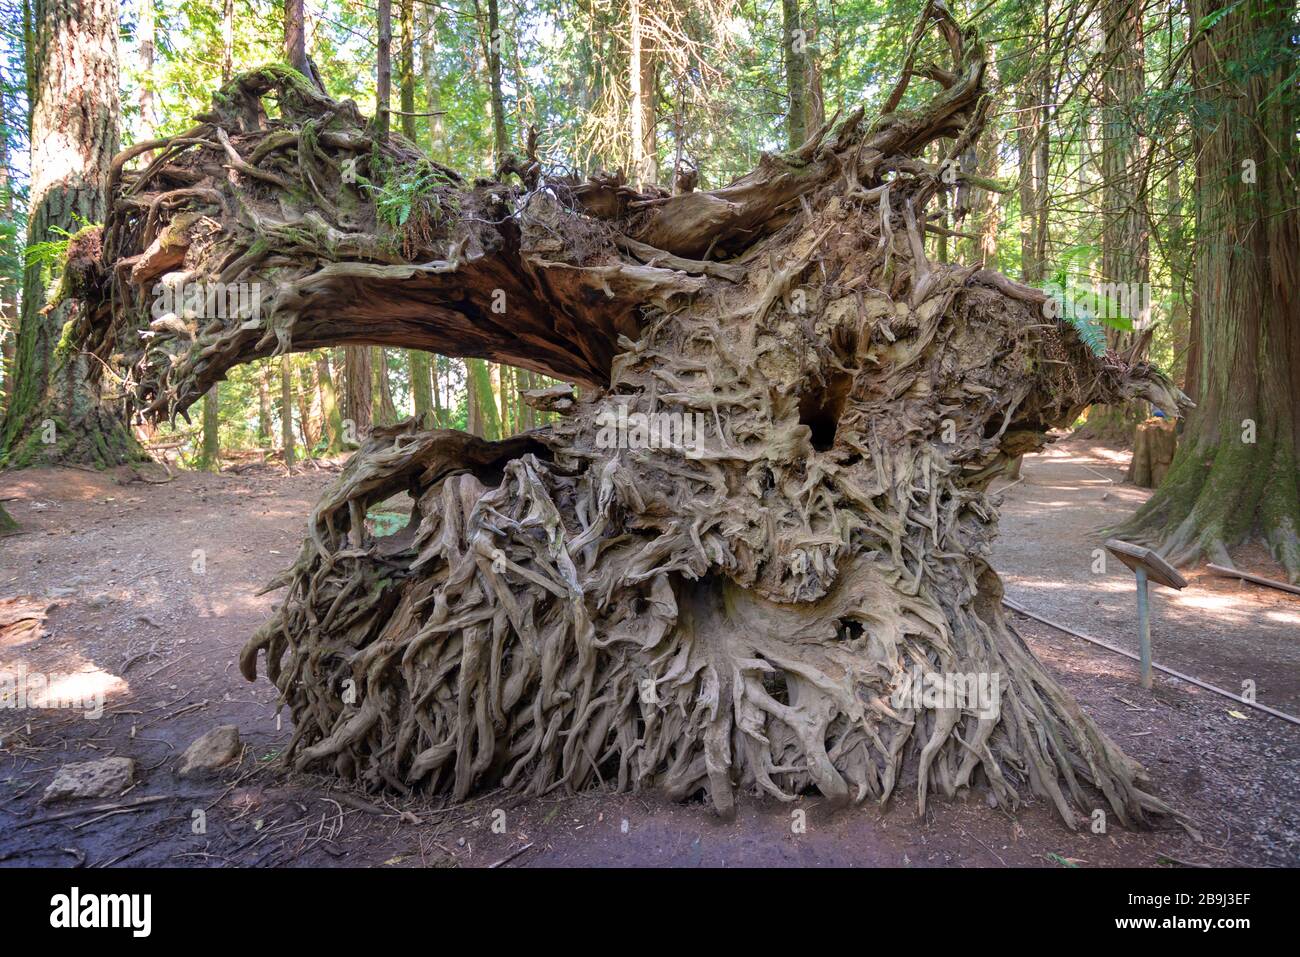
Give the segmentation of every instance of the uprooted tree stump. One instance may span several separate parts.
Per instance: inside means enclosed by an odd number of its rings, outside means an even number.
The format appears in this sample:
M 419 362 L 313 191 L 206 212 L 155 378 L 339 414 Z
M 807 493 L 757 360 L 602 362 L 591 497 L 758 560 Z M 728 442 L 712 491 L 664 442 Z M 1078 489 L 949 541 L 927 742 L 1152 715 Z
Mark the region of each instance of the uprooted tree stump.
M 1176 423 L 1167 418 L 1154 416 L 1135 426 L 1133 438 L 1133 453 L 1126 479 L 1141 488 L 1157 488 L 1168 473 L 1177 449 Z
M 192 130 L 119 156 L 102 269 L 85 298 L 80 341 L 118 375 L 123 399 L 150 417 L 181 413 L 234 365 L 278 352 L 360 342 L 504 361 L 589 387 L 538 391 L 529 401 L 560 414 L 557 424 L 496 443 L 411 422 L 374 432 L 315 509 L 277 613 L 245 646 L 240 667 L 252 681 L 260 659 L 295 719 L 289 761 L 401 792 L 424 787 L 459 798 L 498 785 L 534 794 L 595 784 L 660 788 L 679 799 L 703 793 L 724 813 L 743 789 L 789 799 L 810 787 L 833 799 L 886 799 L 902 785 L 949 796 L 978 785 L 1005 807 L 1027 789 L 1050 801 L 1069 825 L 1103 801 L 1126 823 L 1169 809 L 1146 789 L 1141 768 L 1109 741 L 1004 620 L 1001 581 L 986 561 L 997 518 L 988 483 L 1089 404 L 1143 398 L 1173 410 L 1177 392 L 1151 366 L 1091 353 L 1069 326 L 1043 318 L 1043 293 L 984 270 L 929 261 L 923 247 L 930 202 L 951 177 L 919 157 L 937 139 L 956 158 L 975 140 L 988 109 L 983 46 L 934 3 L 925 17 L 952 55 L 951 68 L 908 66 L 882 117 L 868 123 L 860 109 L 721 190 L 678 193 L 546 173 L 532 156 L 508 159 L 493 181 L 468 182 L 395 136 L 381 143 L 351 103 L 332 102 L 291 71 L 267 68 L 234 79 Z M 222 318 L 150 313 L 161 282 L 260 283 L 260 313 Z M 994 708 L 913 693 L 928 676 L 982 675 L 998 681 Z M 408 527 L 378 539 L 365 528 L 368 506 L 405 491 L 415 503 Z M 898 109 L 913 73 L 937 83 L 937 95 L 913 109 Z M 702 424 L 688 442 L 673 415 Z M 152 152 L 139 173 L 124 164 Z

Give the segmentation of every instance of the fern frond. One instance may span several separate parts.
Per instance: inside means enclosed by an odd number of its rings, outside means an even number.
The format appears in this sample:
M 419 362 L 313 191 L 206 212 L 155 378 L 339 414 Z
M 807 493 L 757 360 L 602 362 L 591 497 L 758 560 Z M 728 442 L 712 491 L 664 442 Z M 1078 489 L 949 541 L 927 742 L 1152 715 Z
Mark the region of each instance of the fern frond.
M 1105 334 L 1100 324 L 1091 316 L 1080 314 L 1067 314 L 1065 318 L 1076 332 L 1081 340 L 1095 355 L 1100 356 L 1104 355 L 1106 348 Z

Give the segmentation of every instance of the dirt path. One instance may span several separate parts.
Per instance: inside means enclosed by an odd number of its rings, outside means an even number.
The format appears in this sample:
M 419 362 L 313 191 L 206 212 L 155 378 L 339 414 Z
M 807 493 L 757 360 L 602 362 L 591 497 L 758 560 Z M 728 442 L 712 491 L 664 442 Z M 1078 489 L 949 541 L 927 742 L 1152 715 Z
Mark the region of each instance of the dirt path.
M 1005 580 L 1007 596 L 1022 606 L 1136 653 L 1137 649 L 1136 595 L 1133 573 L 1119 561 L 1105 554 L 1104 570 L 1096 570 L 1098 552 L 1106 537 L 1102 530 L 1123 520 L 1151 495 L 1149 491 L 1123 484 L 1128 455 L 1073 440 L 1033 458 L 1022 482 L 1007 491 L 993 563 Z M 1300 598 L 1284 592 L 1217 575 L 1202 568 L 1183 571 L 1190 585 L 1182 591 L 1151 586 L 1153 660 L 1242 696 L 1246 681 L 1253 684 L 1258 702 L 1300 716 Z M 1262 547 L 1251 546 L 1236 553 L 1240 567 L 1277 580 L 1285 580 L 1285 574 Z
M 721 822 L 702 804 L 672 804 L 655 795 L 586 794 L 529 799 L 491 793 L 460 807 L 339 791 L 327 778 L 283 774 L 271 761 L 289 738 L 288 722 L 278 727 L 270 684 L 244 682 L 235 665 L 235 653 L 276 601 L 254 593 L 294 556 L 310 506 L 332 475 L 311 471 L 289 478 L 268 470 L 242 476 L 185 474 L 167 485 L 119 484 L 114 476 L 66 469 L 0 475 L 0 493 L 25 534 L 0 541 L 0 597 L 29 595 L 51 604 L 44 632 L 0 644 L 0 672 L 76 673 L 80 685 L 106 693 L 104 715 L 96 721 L 69 710 L 0 711 L 0 865 L 64 864 L 488 866 L 601 865 L 1157 865 L 1165 861 L 1291 865 L 1300 862 L 1299 729 L 1252 711 L 1243 719 L 1229 714 L 1240 706 L 1184 684 L 1160 680 L 1151 693 L 1141 690 L 1130 662 L 1025 619 L 1015 619 L 1033 648 L 1116 740 L 1150 769 L 1159 792 L 1194 818 L 1207 840 L 1197 845 L 1177 827 L 1134 833 L 1109 820 L 1106 834 L 1069 832 L 1040 801 L 1011 814 L 985 807 L 977 798 L 932 802 L 922 823 L 908 791 L 883 811 L 873 806 L 835 809 L 812 797 L 788 806 L 747 797 L 735 822 Z M 1075 443 L 1027 461 L 1024 482 L 1008 491 L 996 564 L 1006 577 L 1009 596 L 1115 644 L 1133 644 L 1132 580 L 1113 561 L 1103 577 L 1090 572 L 1098 526 L 1124 516 L 1146 493 L 1111 486 L 1084 466 L 1120 480 L 1109 453 Z M 1198 574 L 1186 593 L 1156 598 L 1153 634 L 1157 660 L 1236 691 L 1247 676 L 1257 681 L 1259 700 L 1289 711 L 1298 708 L 1300 599 Z M 60 764 L 118 754 L 137 759 L 141 780 L 120 802 L 163 798 L 107 817 L 93 813 L 43 824 L 38 798 Z M 176 757 L 198 735 L 224 722 L 238 725 L 247 746 L 239 767 L 209 782 L 183 782 L 175 773 Z

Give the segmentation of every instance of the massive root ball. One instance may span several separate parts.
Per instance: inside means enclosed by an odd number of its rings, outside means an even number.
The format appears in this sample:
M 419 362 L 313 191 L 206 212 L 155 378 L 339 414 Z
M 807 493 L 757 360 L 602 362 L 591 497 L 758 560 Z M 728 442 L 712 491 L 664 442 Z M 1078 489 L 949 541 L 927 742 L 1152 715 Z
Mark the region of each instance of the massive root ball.
M 886 295 L 887 278 L 865 265 L 881 252 L 863 244 L 858 210 L 834 198 L 820 212 L 774 238 L 778 262 L 806 262 L 802 283 L 784 292 L 808 297 L 807 316 L 763 302 L 782 275 L 758 256 L 745 279 L 648 316 L 645 335 L 617 359 L 611 389 L 583 402 L 554 391 L 544 399 L 567 410 L 558 425 L 498 444 L 408 424 L 375 434 L 316 510 L 280 612 L 244 649 L 243 668 L 253 678 L 259 651 L 292 710 L 297 728 L 289 751 L 298 767 L 328 766 L 373 785 L 446 790 L 458 798 L 497 784 L 542 793 L 559 786 L 656 787 L 680 798 L 705 791 L 719 810 L 730 810 L 738 787 L 789 799 L 811 786 L 834 799 L 886 798 L 909 777 L 922 805 L 932 789 L 950 796 L 980 780 L 1001 804 L 1014 805 L 1022 783 L 1050 799 L 1070 823 L 1092 783 L 1126 822 L 1164 805 L 1140 788 L 1140 771 L 1092 724 L 1003 621 L 1000 582 L 985 561 L 996 509 L 985 490 L 1008 453 L 1073 414 L 1080 366 L 1116 397 L 1138 388 L 1120 369 L 1097 364 L 1059 329 L 1035 327 L 1033 310 L 966 281 L 966 270 L 935 265 L 928 297 L 916 303 Z M 405 491 L 416 505 L 408 528 L 376 539 L 363 520 L 369 506 Z
M 1144 789 L 1142 773 L 1081 711 L 1003 619 L 1000 582 L 986 560 L 997 517 L 989 486 L 1011 458 L 1042 446 L 1049 428 L 1070 422 L 1086 404 L 1145 397 L 1172 413 L 1180 397 L 1157 371 L 1114 354 L 1094 355 L 1069 325 L 1044 317 L 1042 293 L 990 272 L 927 260 L 928 204 L 948 178 L 917 156 L 937 139 L 954 158 L 975 138 L 987 107 L 982 48 L 934 3 L 926 13 L 954 54 L 953 68 L 922 71 L 943 88 L 928 105 L 896 112 L 906 82 L 872 125 L 858 112 L 722 190 L 677 195 L 632 190 L 615 178 L 547 178 L 534 161 L 510 161 L 523 185 L 465 184 L 402 143 L 374 143 L 351 107 L 328 101 L 280 70 L 240 78 L 199 130 L 163 144 L 145 173 L 126 175 L 106 237 L 107 293 L 84 311 L 87 345 L 121 370 L 126 400 L 154 415 L 182 410 L 233 364 L 283 349 L 355 341 L 428 348 L 513 362 L 584 384 L 529 397 L 560 415 L 555 425 L 498 443 L 411 423 L 374 432 L 315 510 L 277 613 L 243 649 L 242 671 L 253 680 L 260 659 L 294 716 L 290 761 L 400 791 L 422 787 L 460 797 L 497 785 L 538 793 L 597 784 L 706 796 L 725 813 L 743 789 L 787 800 L 808 789 L 853 802 L 914 787 L 918 802 L 977 786 L 1008 807 L 1027 789 L 1049 800 L 1069 824 L 1104 801 L 1125 823 L 1168 808 Z M 182 280 L 258 281 L 268 287 L 261 316 L 161 322 L 147 317 L 146 284 Z M 436 180 L 418 229 L 385 227 L 380 199 L 352 185 L 383 165 Z M 405 491 L 414 505 L 407 528 L 378 538 L 365 520 L 369 507 Z M 258 104 L 277 91 L 281 118 L 272 122 Z

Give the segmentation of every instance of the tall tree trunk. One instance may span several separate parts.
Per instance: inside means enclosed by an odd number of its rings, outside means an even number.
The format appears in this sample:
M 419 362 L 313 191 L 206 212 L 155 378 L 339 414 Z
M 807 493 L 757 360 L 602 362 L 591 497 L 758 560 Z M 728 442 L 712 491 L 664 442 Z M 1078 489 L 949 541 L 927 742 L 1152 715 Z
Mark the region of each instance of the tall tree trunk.
M 432 398 L 435 422 L 438 427 L 446 427 L 447 423 L 444 411 L 442 397 L 441 366 L 443 361 L 435 354 L 431 354 L 432 385 Z
M 420 58 L 427 105 L 429 129 L 429 152 L 435 159 L 446 162 L 446 153 L 443 117 L 441 113 L 441 99 L 436 62 L 437 34 L 440 18 L 438 9 L 430 4 L 421 4 L 419 9 L 423 11 L 424 27 Z
M 138 44 L 142 70 L 142 76 L 138 96 L 138 103 L 141 115 L 142 139 L 152 139 L 157 122 L 153 75 L 156 45 L 155 40 L 155 21 L 154 0 L 139 0 Z
M 346 421 L 344 431 L 346 441 L 361 442 L 370 435 L 373 424 L 373 389 L 371 365 L 371 351 L 368 346 L 345 346 L 345 395 L 344 412 Z
M 223 0 L 222 33 L 222 77 L 223 81 L 230 79 L 233 74 L 233 63 L 234 59 L 233 48 L 234 30 L 233 26 L 234 16 L 234 0 Z
M 971 185 L 966 195 L 973 216 L 972 233 L 976 237 L 968 242 L 966 261 L 971 264 L 978 263 L 982 269 L 991 264 L 996 266 L 998 238 L 1001 224 L 1001 195 L 996 191 Z M 996 180 L 999 169 L 998 149 L 1001 139 L 1000 130 L 990 125 L 973 145 L 965 165 L 985 180 Z M 993 56 L 988 67 L 990 84 L 995 87 L 1000 86 L 997 68 L 997 58 Z M 959 197 L 964 192 L 959 187 Z
M 639 185 L 652 184 L 658 181 L 657 144 L 657 65 L 648 40 L 644 6 L 647 0 L 630 0 L 630 50 L 628 84 L 630 111 L 630 129 L 633 182 Z
M 234 0 L 224 0 L 222 22 L 222 76 L 223 84 L 233 76 L 233 22 Z M 269 445 L 271 427 L 269 397 L 264 371 L 259 378 L 259 440 Z M 209 440 L 208 405 L 212 407 L 213 430 L 216 436 L 212 440 L 219 450 L 219 388 L 215 384 L 205 396 L 204 443 L 206 449 Z M 148 6 L 153 0 L 142 0 Z
M 805 51 L 805 59 L 807 70 L 807 94 L 805 104 L 805 128 L 810 134 L 825 122 L 825 97 L 822 79 L 822 60 L 823 38 L 822 19 L 817 0 L 808 0 L 801 13 L 801 17 L 807 40 Z
M 399 10 L 401 35 L 400 40 L 399 73 L 400 97 L 402 114 L 401 125 L 403 134 L 413 145 L 417 140 L 415 109 L 415 29 L 414 0 L 400 0 Z M 420 416 L 430 411 L 432 404 L 429 369 L 429 355 L 419 350 L 407 350 L 407 356 L 412 390 L 414 415 Z
M 265 448 L 273 448 L 273 423 L 270 378 L 271 374 L 268 360 L 259 364 L 257 372 L 259 419 L 258 435 L 260 444 Z
M 519 419 L 517 424 L 520 431 L 530 430 L 536 426 L 536 411 L 529 405 L 521 401 L 519 405 Z M 515 368 L 516 378 L 515 386 L 518 391 L 523 391 L 535 388 L 535 374 L 528 370 Z
M 971 242 L 967 262 L 971 264 L 978 263 L 981 268 L 996 267 L 1001 223 L 1001 194 L 994 190 L 972 187 L 971 199 L 974 215 L 973 232 L 976 238 Z M 999 170 L 997 152 L 999 141 L 996 136 L 986 135 L 978 145 L 977 175 L 987 179 L 996 179 Z
M 575 82 L 577 87 L 575 98 L 577 107 L 582 115 L 590 115 L 606 90 L 604 69 L 605 65 L 600 56 L 606 31 L 602 31 L 601 15 L 597 8 L 596 0 L 582 0 L 580 5 L 582 20 L 578 35 Z M 603 167 L 603 157 L 590 139 L 585 139 L 578 147 L 577 157 L 579 169 L 588 172 L 593 172 Z
M 430 372 L 430 354 L 419 350 L 407 350 L 414 413 L 418 418 L 433 410 L 433 396 Z
M 484 360 L 471 358 L 466 360 L 467 374 L 471 413 L 474 427 L 470 429 L 471 433 L 485 438 L 494 440 L 501 437 L 501 423 L 493 388 L 491 373 L 488 363 Z
M 387 350 L 381 347 L 374 347 L 371 355 L 375 381 L 373 390 L 379 404 L 374 412 L 374 421 L 376 425 L 388 426 L 396 423 L 399 419 L 392 395 L 387 360 Z
M 330 367 L 330 362 L 327 349 L 318 353 L 316 360 L 318 392 L 319 390 L 322 422 L 328 440 L 327 452 L 336 452 L 342 448 L 342 416 L 338 406 L 337 393 Z
M 1149 321 L 1149 228 L 1142 189 L 1143 140 L 1132 115 L 1144 91 L 1144 45 L 1141 0 L 1106 0 L 1102 10 L 1104 72 L 1101 78 L 1103 115 L 1101 168 L 1102 278 L 1104 289 L 1120 291 L 1111 300 L 1138 314 L 1126 317 L 1136 325 L 1133 333 L 1107 327 L 1105 334 L 1109 348 L 1125 351 Z M 1131 406 L 1093 409 L 1088 425 L 1128 437 L 1142 413 L 1138 403 Z
M 220 471 L 219 405 L 219 385 L 213 385 L 205 396 L 203 405 L 202 428 L 202 451 L 199 465 L 203 470 L 216 472 Z
M 1190 333 L 1190 314 L 1188 306 L 1188 257 L 1186 253 L 1187 236 L 1185 231 L 1181 182 L 1181 164 L 1172 157 L 1166 178 L 1166 249 L 1172 284 L 1170 322 L 1173 353 L 1173 366 L 1171 370 L 1174 379 L 1186 393 L 1189 388 L 1187 379 Z
M 1293 582 L 1300 581 L 1300 459 L 1300 297 L 1300 214 L 1295 201 L 1300 162 L 1292 141 L 1300 119 L 1295 91 L 1284 86 L 1294 65 L 1289 51 L 1296 26 L 1293 10 L 1270 0 L 1194 0 L 1189 11 L 1194 25 L 1217 13 L 1217 22 L 1195 41 L 1191 54 L 1194 87 L 1233 96 L 1233 109 L 1214 114 L 1213 123 L 1200 131 L 1197 147 L 1195 282 L 1198 310 L 1194 327 L 1197 397 L 1171 470 L 1155 494 L 1122 531 L 1138 540 L 1157 543 L 1171 560 L 1184 564 L 1202 558 L 1228 565 L 1229 548 L 1258 534 Z
M 309 361 L 299 367 L 299 386 L 296 400 L 299 413 L 299 434 L 303 440 L 305 456 L 311 457 L 321 440 L 323 430 L 322 417 L 323 407 L 321 397 L 318 367 L 316 361 Z
M 15 343 L 18 317 L 18 276 L 6 274 L 0 276 L 0 421 L 8 405 L 9 395 L 13 388 Z M 0 87 L 0 123 L 6 135 L 0 135 L 0 215 L 5 223 L 14 223 L 17 211 L 10 174 L 9 133 L 12 121 L 8 93 Z M 6 236 L 0 253 L 17 263 L 21 256 L 21 246 L 16 231 L 12 237 Z
M 498 0 L 487 0 L 487 18 L 486 31 L 482 30 L 485 59 L 488 67 L 490 100 L 491 104 L 495 150 L 494 165 L 499 164 L 510 150 L 510 142 L 506 124 L 502 80 L 501 48 L 503 41 L 499 20 Z
M 382 140 L 386 139 L 390 128 L 391 117 L 389 112 L 391 104 L 392 64 L 391 50 L 392 36 L 392 0 L 378 0 L 378 28 L 376 110 L 375 119 Z
M 101 402 L 97 390 L 89 384 L 86 357 L 74 352 L 56 354 L 56 346 L 72 309 L 67 294 L 75 294 L 91 260 L 98 259 L 96 231 L 82 231 L 83 224 L 102 222 L 106 214 L 105 188 L 110 162 L 116 150 L 120 110 L 117 50 L 117 6 L 104 0 L 33 0 L 28 62 L 31 146 L 28 245 L 58 239 L 57 229 L 75 234 L 55 298 L 46 306 L 47 266 L 32 262 L 24 271 L 21 323 L 16 344 L 14 386 L 0 438 L 0 460 L 13 468 L 36 463 L 116 464 L 141 454 L 123 420 Z
M 474 368 L 474 363 L 483 361 L 468 358 L 464 360 L 465 370 L 466 418 L 466 431 L 470 434 L 480 438 L 484 435 L 478 395 L 477 378 Z
M 219 412 L 220 404 L 218 384 L 214 384 L 205 394 L 202 424 L 203 468 L 210 470 L 219 453 L 219 425 L 220 419 Z M 208 450 L 213 450 L 211 458 Z
M 1046 254 L 1048 239 L 1048 171 L 1049 167 L 1051 76 L 1045 52 L 1051 48 L 1051 37 L 1047 27 L 1048 9 L 1045 4 L 1039 13 L 1024 12 L 1020 26 L 1027 34 L 1042 33 L 1041 47 L 1027 46 L 1020 54 L 1032 63 L 1017 84 L 1017 143 L 1019 178 L 1021 277 L 1024 282 L 1035 284 L 1042 282 L 1047 274 Z
M 1042 250 L 1045 246 L 1045 235 L 1040 246 L 1040 227 L 1045 228 L 1045 213 L 1040 215 L 1039 204 L 1045 201 L 1046 184 L 1039 181 L 1046 176 L 1039 170 L 1040 142 L 1046 147 L 1047 133 L 1043 119 L 1046 114 L 1046 104 L 1040 99 L 1038 79 L 1029 71 L 1016 86 L 1016 136 L 1018 175 L 1020 270 L 1021 280 L 1027 284 L 1039 284 L 1045 277 L 1045 265 Z M 1020 478 L 1023 455 L 1017 455 L 1007 467 L 1006 478 L 1013 480 Z M 1046 63 L 1039 67 L 1045 71 Z M 1029 51 L 1021 54 L 1030 57 Z
M 308 62 L 306 46 L 304 0 L 285 0 L 285 54 L 287 63 L 307 77 L 311 77 L 313 72 Z
M 787 99 L 787 135 L 788 147 L 792 150 L 796 149 L 806 141 L 808 133 L 807 114 L 808 78 L 807 51 L 807 38 L 803 28 L 799 0 L 782 0 L 783 26 L 783 45 Z
M 1017 145 L 1019 172 L 1019 227 L 1021 258 L 1021 280 L 1027 283 L 1039 283 L 1044 277 L 1044 269 L 1038 251 L 1036 202 L 1038 198 L 1036 152 L 1037 139 L 1042 135 L 1041 120 L 1042 111 L 1039 105 L 1036 85 L 1027 77 L 1017 91 Z
M 291 469 L 295 461 L 295 445 L 293 429 L 293 406 L 292 357 L 286 354 L 280 359 L 281 387 L 280 414 L 281 418 L 281 441 L 286 468 Z
M 403 135 L 414 144 L 417 138 L 415 112 L 415 31 L 414 0 L 400 0 L 399 10 L 400 28 L 399 83 L 401 111 L 401 124 Z
M 487 0 L 487 26 L 485 42 L 485 51 L 489 72 L 489 85 L 493 120 L 495 153 L 494 162 L 499 164 L 510 149 L 501 84 L 502 73 L 501 58 L 502 34 L 499 23 L 498 0 Z M 480 359 L 466 359 L 467 383 L 468 426 L 471 434 L 492 438 L 499 437 L 499 422 L 495 416 L 495 408 L 492 404 L 490 375 L 487 363 Z
M 141 57 L 144 63 L 146 80 L 141 84 L 140 102 L 144 139 L 153 138 L 153 108 L 152 73 L 154 62 L 154 19 L 153 0 L 140 0 Z M 201 468 L 210 471 L 220 471 L 220 392 L 218 384 L 214 384 L 205 394 L 203 406 Z M 223 81 L 231 76 L 233 34 L 233 0 L 226 0 L 229 10 L 223 13 L 223 44 L 222 69 Z
M 505 438 L 513 433 L 506 384 L 508 380 L 508 366 L 493 363 L 489 365 L 490 379 L 492 390 L 492 401 L 498 417 L 499 427 L 498 438 Z
M 1041 73 L 1038 97 L 1039 113 L 1034 145 L 1034 207 L 1035 227 L 1034 231 L 1035 247 L 1034 258 L 1041 277 L 1046 275 L 1049 234 L 1049 169 L 1052 115 L 1051 110 L 1052 82 L 1045 68 Z

